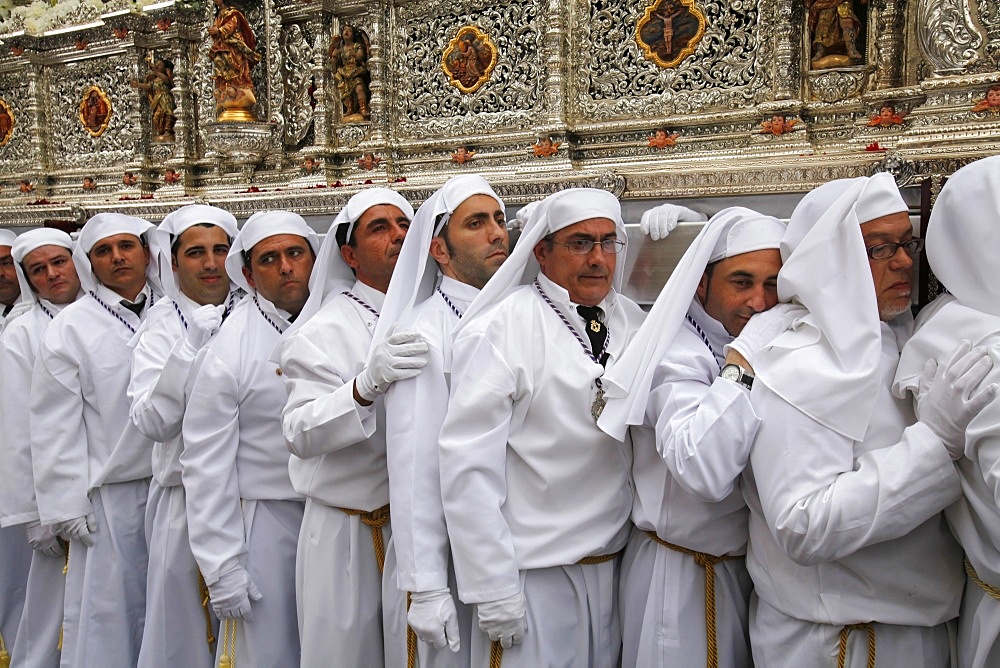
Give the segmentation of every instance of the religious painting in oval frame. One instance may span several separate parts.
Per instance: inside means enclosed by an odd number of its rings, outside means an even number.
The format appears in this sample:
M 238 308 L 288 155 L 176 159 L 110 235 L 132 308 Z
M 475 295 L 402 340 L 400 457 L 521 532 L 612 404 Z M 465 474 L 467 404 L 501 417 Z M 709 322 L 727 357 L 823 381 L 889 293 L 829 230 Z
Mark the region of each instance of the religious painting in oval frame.
M 106 92 L 97 86 L 91 85 L 84 90 L 79 106 L 79 118 L 84 127 L 92 137 L 97 137 L 104 133 L 110 122 L 112 111 L 112 102 Z
M 694 52 L 697 45 L 704 36 L 706 21 L 704 13 L 697 7 L 695 0 L 653 0 L 637 23 L 635 38 L 645 57 L 663 68 L 673 68 Z
M 459 29 L 443 52 L 441 68 L 449 78 L 450 83 L 466 94 L 474 93 L 489 80 L 498 58 L 498 51 L 496 46 L 486 33 L 474 25 L 466 25 Z

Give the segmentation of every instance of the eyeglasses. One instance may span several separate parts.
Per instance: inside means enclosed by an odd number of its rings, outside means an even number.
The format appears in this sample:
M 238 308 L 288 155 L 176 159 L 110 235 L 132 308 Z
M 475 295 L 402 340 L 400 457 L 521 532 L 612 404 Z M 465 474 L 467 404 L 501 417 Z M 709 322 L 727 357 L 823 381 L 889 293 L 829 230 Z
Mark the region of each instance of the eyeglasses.
M 878 260 L 886 260 L 895 256 L 899 248 L 903 248 L 910 257 L 922 250 L 924 246 L 924 238 L 913 238 L 905 242 L 880 244 L 866 248 L 866 253 L 871 259 Z
M 566 247 L 569 253 L 573 255 L 585 255 L 590 253 L 596 245 L 599 245 L 604 253 L 611 254 L 616 254 L 622 251 L 626 245 L 624 241 L 613 238 L 608 238 L 600 241 L 596 241 L 591 239 L 575 239 L 568 242 L 553 242 L 559 245 Z

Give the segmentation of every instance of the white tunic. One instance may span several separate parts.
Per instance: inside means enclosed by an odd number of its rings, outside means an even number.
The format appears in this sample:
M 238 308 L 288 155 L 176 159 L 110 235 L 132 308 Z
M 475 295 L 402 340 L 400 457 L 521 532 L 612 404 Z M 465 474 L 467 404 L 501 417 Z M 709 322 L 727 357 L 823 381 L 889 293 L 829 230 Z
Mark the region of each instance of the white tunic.
M 437 291 L 400 320 L 399 329 L 406 331 L 418 331 L 428 343 L 427 364 L 416 377 L 394 383 L 385 395 L 386 433 L 394 548 L 398 564 L 397 579 L 399 590 L 420 592 L 453 587 L 449 580 L 450 549 L 441 496 L 438 439 L 448 406 L 450 379 L 452 333 L 460 318 L 479 291 L 473 287 L 444 276 L 439 287 L 458 311 L 457 314 Z M 418 644 L 422 665 L 446 665 L 463 666 L 469 664 L 469 646 L 470 611 L 459 604 L 461 650 L 455 654 L 446 648 L 438 650 L 425 643 Z
M 187 384 L 194 357 L 183 345 L 187 320 L 198 305 L 178 292 L 178 300 L 163 299 L 151 308 L 135 341 L 132 372 L 129 388 L 132 422 L 148 437 L 156 440 L 152 452 L 153 483 L 147 508 L 146 531 L 150 554 L 147 587 L 146 621 L 139 666 L 167 665 L 212 666 L 212 654 L 207 651 L 205 614 L 198 585 L 198 568 L 190 547 L 185 510 L 185 495 L 181 482 L 180 454 L 183 448 L 181 430 L 188 389 Z M 210 627 L 218 637 L 218 622 L 210 615 Z
M 119 303 L 121 296 L 100 285 L 95 296 L 85 295 L 61 311 L 45 331 L 32 381 L 30 432 L 36 496 L 41 523 L 53 523 L 95 513 L 97 526 L 92 548 L 73 540 L 66 586 L 63 660 L 84 665 L 99 663 L 130 665 L 137 661 L 145 609 L 145 581 L 148 554 L 144 536 L 144 516 L 149 477 L 152 441 L 140 433 L 130 421 L 127 389 L 130 373 L 130 341 L 141 319 Z M 144 290 L 148 304 L 152 299 L 148 285 Z
M 898 347 L 892 330 L 883 322 L 879 393 L 864 441 L 853 442 L 810 419 L 758 382 L 750 397 L 761 421 L 743 488 L 750 511 L 750 538 L 747 565 L 762 603 L 792 625 L 799 623 L 795 648 L 787 647 L 787 639 L 778 629 L 751 631 L 755 661 L 774 656 L 798 656 L 808 664 L 808 657 L 836 655 L 837 647 L 809 646 L 824 637 L 836 643 L 837 633 L 809 632 L 816 625 L 840 626 L 868 622 L 926 628 L 939 625 L 957 616 L 963 582 L 960 552 L 940 512 L 960 497 L 959 475 L 946 449 L 929 428 L 915 420 L 909 401 L 895 399 L 889 391 L 898 361 Z M 893 665 L 907 665 L 911 657 L 895 654 L 879 645 L 878 656 Z M 863 632 L 858 635 L 858 649 L 864 647 Z M 802 369 L 804 383 L 808 383 L 808 369 Z
M 385 637 L 382 628 L 383 604 L 385 616 L 404 614 L 401 595 L 392 604 L 382 601 L 382 574 L 378 568 L 371 529 L 362 523 L 359 516 L 346 514 L 340 508 L 370 512 L 390 503 L 386 455 L 383 402 L 380 397 L 369 407 L 360 406 L 353 398 L 353 379 L 363 369 L 384 294 L 358 281 L 349 291 L 375 312 L 345 294 L 335 295 L 316 314 L 280 343 L 275 353 L 286 379 L 288 398 L 283 417 L 284 435 L 294 456 L 288 465 L 294 486 L 308 499 L 296 563 L 299 601 L 299 625 L 303 643 L 302 665 L 340 664 L 380 666 L 384 653 L 405 647 L 404 637 Z M 383 546 L 389 544 L 388 524 L 383 529 Z M 341 563 L 341 568 L 329 569 L 329 563 Z
M 524 286 L 472 321 L 454 343 L 451 399 L 440 437 L 440 458 L 443 504 L 453 549 L 460 599 L 472 604 L 511 596 L 522 590 L 522 571 L 574 565 L 584 557 L 616 553 L 625 545 L 632 506 L 630 446 L 616 441 L 597 428 L 590 413 L 602 367 L 585 353 L 577 339 L 533 286 Z M 616 359 L 644 317 L 637 305 L 620 295 L 612 295 L 601 305 L 607 314 L 609 366 Z M 542 275 L 538 279 L 544 290 L 586 343 L 583 319 L 573 309 L 567 292 Z M 571 633 L 553 636 L 530 624 L 523 644 L 555 647 L 580 641 Z M 595 656 L 610 651 L 616 661 L 618 650 L 595 645 Z M 586 656 L 588 648 L 570 645 L 564 650 Z M 526 591 L 529 608 L 535 597 Z M 539 657 L 523 656 L 527 664 Z M 612 612 L 604 620 L 618 619 Z M 603 602 L 594 600 L 592 610 Z
M 57 666 L 59 654 L 54 645 L 62 619 L 63 559 L 31 550 L 27 543 L 24 524 L 39 520 L 33 482 L 29 433 L 29 414 L 24 409 L 24 398 L 30 392 L 32 369 L 35 364 L 41 336 L 51 319 L 42 308 L 55 315 L 62 307 L 46 301 L 40 307 L 37 303 L 27 312 L 10 322 L 0 338 L 0 454 L 0 471 L 4 472 L 4 484 L 0 486 L 0 570 L 0 629 L 15 666 L 21 665 L 30 654 L 36 666 Z
M 626 554 L 622 578 L 623 664 L 657 666 L 706 663 L 705 570 L 691 557 L 658 544 L 641 532 L 653 530 L 662 541 L 714 556 L 736 556 L 715 565 L 716 628 L 720 666 L 749 666 L 748 626 L 749 582 L 743 558 L 746 549 L 748 515 L 741 491 L 734 484 L 745 466 L 759 421 L 750 404 L 749 393 L 736 383 L 719 378 L 723 349 L 732 339 L 722 324 L 709 317 L 695 298 L 688 312 L 708 339 L 708 344 L 690 321 L 685 321 L 669 350 L 654 372 L 645 426 L 632 429 L 634 458 L 632 472 L 636 496 L 632 517 L 638 529 Z
M 1000 587 L 1000 448 L 1000 399 L 995 399 L 969 422 L 966 434 L 966 456 L 958 461 L 963 496 L 945 510 L 946 518 L 980 580 L 993 587 Z M 1000 318 L 971 309 L 959 303 L 950 295 L 944 295 L 921 312 L 915 332 L 903 352 L 897 382 L 901 380 L 900 374 L 912 375 L 921 371 L 928 359 L 934 359 L 941 365 L 961 339 L 968 339 L 976 346 L 991 346 L 995 367 L 985 383 L 1000 383 L 1000 328 Z M 958 627 L 958 645 L 959 665 L 987 668 L 1000 663 L 1000 602 L 969 579 L 966 585 Z

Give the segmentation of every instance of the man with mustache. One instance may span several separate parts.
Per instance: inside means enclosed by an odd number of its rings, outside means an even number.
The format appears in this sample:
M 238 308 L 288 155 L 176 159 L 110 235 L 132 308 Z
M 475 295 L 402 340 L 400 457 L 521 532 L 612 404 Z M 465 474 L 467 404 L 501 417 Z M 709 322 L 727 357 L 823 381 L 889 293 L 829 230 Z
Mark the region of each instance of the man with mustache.
M 51 525 L 42 525 L 39 519 L 32 469 L 29 417 L 24 408 L 24 392 L 29 390 L 42 336 L 56 314 L 80 296 L 80 283 L 72 258 L 72 241 L 67 233 L 54 229 L 44 228 L 25 232 L 14 241 L 11 251 L 23 300 L 30 304 L 30 309 L 8 325 L 0 339 L 0 381 L 6 390 L 0 396 L 0 431 L 3 435 L 0 464 L 6 481 L 0 489 L 0 524 L 4 537 L 16 536 L 22 549 L 14 556 L 5 544 L 2 559 L 5 583 L 0 604 L 0 629 L 11 653 L 12 665 L 30 665 L 42 668 L 54 668 L 59 665 L 58 641 L 63 618 L 65 548 Z M 23 563 L 19 557 L 30 544 L 30 571 L 25 570 L 26 588 L 22 592 L 23 608 L 7 598 L 10 587 L 18 582 L 23 588 L 25 581 L 16 576 Z
M 70 665 L 135 665 L 138 660 L 145 610 L 145 590 L 148 553 L 145 539 L 144 514 L 149 491 L 151 441 L 130 422 L 127 389 L 130 375 L 131 341 L 151 304 L 160 296 L 157 278 L 149 263 L 148 237 L 154 226 L 144 220 L 116 213 L 100 213 L 91 218 L 82 229 L 73 257 L 85 295 L 61 311 L 47 328 L 41 344 L 31 388 L 30 433 L 37 503 L 41 524 L 51 524 L 70 547 L 66 587 L 62 661 Z
M 299 630 L 302 643 L 301 665 L 382 666 L 386 647 L 403 647 L 405 603 L 395 587 L 387 590 L 395 600 L 383 599 L 383 571 L 389 536 L 389 490 L 382 395 L 394 381 L 415 375 L 424 364 L 427 346 L 415 332 L 392 332 L 381 338 L 375 328 L 392 330 L 393 323 L 380 317 L 389 283 L 414 211 L 401 195 L 386 188 L 369 188 L 353 196 L 335 220 L 324 242 L 310 286 L 310 298 L 295 324 L 277 345 L 272 358 L 280 365 L 288 393 L 282 419 L 284 436 L 293 455 L 288 467 L 294 487 L 307 498 L 296 561 Z M 397 629 L 396 637 L 383 633 L 383 609 L 390 631 Z M 387 570 L 384 576 L 394 582 L 396 573 Z
M 298 664 L 300 645 L 295 622 L 295 580 L 292 568 L 303 510 L 302 497 L 294 488 L 288 474 L 289 454 L 281 432 L 280 410 L 286 397 L 280 371 L 269 357 L 282 332 L 299 316 L 307 298 L 318 238 L 300 215 L 286 211 L 263 211 L 250 216 L 234 240 L 225 260 L 228 278 L 247 293 L 199 354 L 189 387 L 182 427 L 181 477 L 185 494 L 191 548 L 211 596 L 211 604 L 222 625 L 216 652 L 220 663 L 226 658 L 234 665 L 284 666 Z
M 166 296 L 151 308 L 135 342 L 129 394 L 132 421 L 143 434 L 156 441 L 152 453 L 153 476 L 147 508 L 147 539 L 149 546 L 146 617 L 139 666 L 186 665 L 211 667 L 213 656 L 205 645 L 207 634 L 217 635 L 217 620 L 206 621 L 199 584 L 199 571 L 190 548 L 185 511 L 185 494 L 181 482 L 182 420 L 187 403 L 188 377 L 196 355 L 217 330 L 224 317 L 232 311 L 237 300 L 236 289 L 225 272 L 225 260 L 238 225 L 233 214 L 209 205 L 187 205 L 167 215 L 152 235 L 151 254 Z
M 438 437 L 448 403 L 452 332 L 474 298 L 509 255 L 504 204 L 483 177 L 470 175 L 453 177 L 418 209 L 403 245 L 382 312 L 382 318 L 398 319 L 400 327 L 419 332 L 428 343 L 427 366 L 416 377 L 395 382 L 386 394 L 386 436 L 393 532 L 393 554 L 397 562 L 397 580 L 385 584 L 411 594 L 408 623 L 420 642 L 408 652 L 418 651 L 420 666 L 468 666 L 471 613 L 464 605 L 458 613 L 452 596 L 454 577 L 441 498 L 438 459 Z M 397 657 L 399 666 L 413 657 Z
M 577 187 L 549 196 L 534 209 L 511 255 L 471 304 L 454 332 L 451 396 L 439 439 L 441 490 L 461 601 L 475 605 L 478 625 L 471 635 L 471 666 L 499 661 L 512 666 L 573 665 L 616 666 L 621 652 L 616 596 L 620 554 L 631 528 L 630 446 L 602 432 L 595 423 L 604 406 L 603 372 L 619 358 L 643 318 L 641 308 L 618 292 L 622 280 L 625 231 L 618 199 L 607 191 Z M 533 285 L 519 285 L 531 258 L 542 268 Z

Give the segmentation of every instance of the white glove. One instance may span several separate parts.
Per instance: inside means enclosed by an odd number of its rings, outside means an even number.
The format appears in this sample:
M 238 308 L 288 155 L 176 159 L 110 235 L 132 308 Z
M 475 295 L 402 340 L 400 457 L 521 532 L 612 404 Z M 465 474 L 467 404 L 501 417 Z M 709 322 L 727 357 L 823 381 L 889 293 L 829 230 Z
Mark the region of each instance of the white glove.
M 651 208 L 643 213 L 640 222 L 640 230 L 654 241 L 665 238 L 674 230 L 679 222 L 700 222 L 709 219 L 705 215 L 683 206 L 668 203 Z
M 75 540 L 79 541 L 88 546 L 92 546 L 96 543 L 93 534 L 97 532 L 96 517 L 93 512 L 83 517 L 80 517 L 56 523 L 52 525 L 52 530 L 58 535 L 68 542 Z
M 262 595 L 244 568 L 239 566 L 222 574 L 214 584 L 208 585 L 212 607 L 219 619 L 241 619 L 250 622 L 253 618 L 251 606 L 251 601 L 260 601 Z
M 407 616 L 407 621 L 419 640 L 429 643 L 436 649 L 442 649 L 447 645 L 452 652 L 458 652 L 460 648 L 460 638 L 456 607 L 452 598 L 450 590 L 446 588 L 424 592 L 412 592 L 411 602 Z
M 769 310 L 760 312 L 752 316 L 737 337 L 731 343 L 724 346 L 723 354 L 727 356 L 730 350 L 734 350 L 742 355 L 753 368 L 755 355 L 774 340 L 777 336 L 789 328 L 796 318 L 805 314 L 804 308 L 797 304 L 785 303 L 779 303 Z
M 37 551 L 46 556 L 53 557 L 59 557 L 64 555 L 64 550 L 55 531 L 54 525 L 42 525 L 37 520 L 28 524 L 26 528 L 27 538 L 29 544 L 32 549 Z
M 535 210 L 542 200 L 535 200 L 518 209 L 513 219 L 507 221 L 508 230 L 515 230 L 524 229 L 533 211 Z
M 526 611 L 523 594 L 519 592 L 515 595 L 496 601 L 484 602 L 477 605 L 479 628 L 488 635 L 491 641 L 500 641 L 502 647 L 506 649 L 522 641 L 527 625 Z
M 369 363 L 355 379 L 355 388 L 360 396 L 367 401 L 372 401 L 385 392 L 393 382 L 414 377 L 427 362 L 425 354 L 428 350 L 428 345 L 418 332 L 396 332 L 394 327 L 376 347 Z
M 185 339 L 185 346 L 191 352 L 197 353 L 212 337 L 218 330 L 222 322 L 224 307 L 208 304 L 199 307 L 193 310 L 189 319 Z
M 919 383 L 916 412 L 919 421 L 927 425 L 943 442 L 953 460 L 961 458 L 964 453 L 966 429 L 969 423 L 996 395 L 997 385 L 982 386 L 982 382 L 992 370 L 993 362 L 985 348 L 972 348 L 970 341 L 963 340 L 953 351 L 947 360 L 940 366 L 932 359 L 928 360 Z

